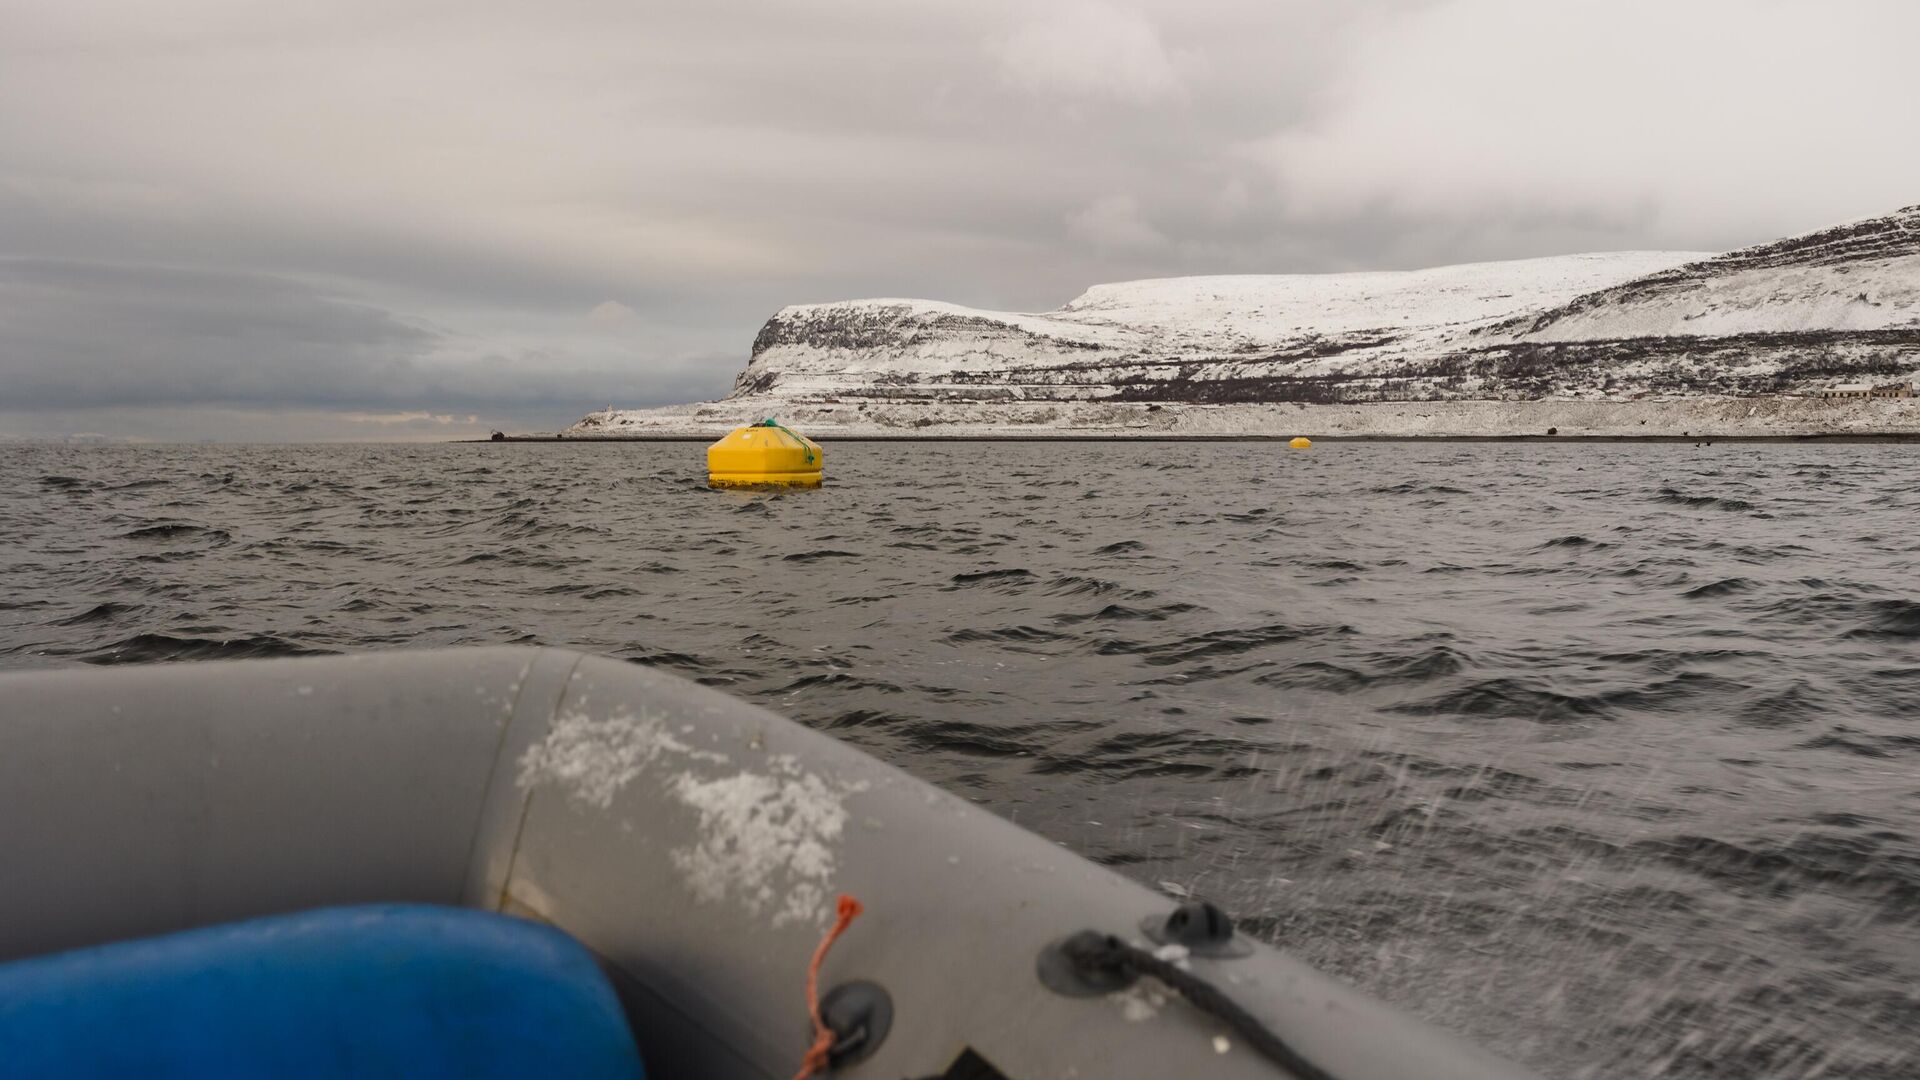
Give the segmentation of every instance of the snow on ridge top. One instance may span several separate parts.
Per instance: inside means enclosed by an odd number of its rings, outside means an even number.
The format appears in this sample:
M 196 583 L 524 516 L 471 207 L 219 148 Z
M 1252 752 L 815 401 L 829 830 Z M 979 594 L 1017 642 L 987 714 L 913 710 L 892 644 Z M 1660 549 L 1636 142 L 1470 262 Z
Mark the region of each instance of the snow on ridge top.
M 1332 274 L 1236 275 L 1150 279 L 1093 286 L 1053 315 L 1065 320 L 1159 326 L 1171 329 L 1221 329 L 1251 337 L 1274 339 L 1301 333 L 1337 333 L 1388 327 L 1421 328 L 1485 321 L 1565 302 L 1583 294 L 1709 257 L 1709 253 L 1629 251 L 1454 265 L 1409 271 L 1364 271 Z
M 1768 333 L 1867 332 L 1920 328 L 1920 207 L 1911 207 L 1741 249 L 1592 293 L 1525 319 L 1518 336 L 1527 340 L 1561 342 L 1660 337 L 1722 337 Z
M 902 309 L 917 313 L 975 315 L 993 315 L 998 313 L 943 301 L 913 298 L 863 298 L 850 300 L 788 305 L 781 309 L 776 317 L 811 317 L 824 312 L 855 310 L 873 310 Z
M 839 320 L 925 322 L 947 317 L 1000 324 L 1032 335 L 1105 342 L 1099 331 L 1127 331 L 1271 341 L 1384 328 L 1410 330 L 1482 322 L 1565 303 L 1575 297 L 1709 257 L 1711 253 L 1628 251 L 1464 264 L 1415 270 L 1273 275 L 1219 275 L 1159 278 L 1095 285 L 1056 311 L 1033 313 L 994 311 L 940 301 L 909 298 L 871 298 L 783 307 L 774 323 L 805 324 Z
M 1192 275 L 1137 279 L 1093 285 L 1060 310 L 1073 310 L 1098 294 L 1129 290 L 1160 291 L 1165 287 L 1192 285 L 1214 288 L 1248 285 L 1286 288 L 1292 283 L 1326 281 L 1363 283 L 1370 279 L 1380 283 L 1436 277 L 1464 277 L 1509 272 L 1516 276 L 1533 275 L 1560 265 L 1626 263 L 1630 270 L 1648 264 L 1678 265 L 1716 256 L 1717 252 L 1676 252 L 1652 250 L 1609 251 L 1437 265 L 1406 270 L 1361 270 L 1300 273 Z
M 1677 336 L 1691 337 L 1781 333 L 1885 331 L 1920 327 L 1920 253 L 1880 260 L 1751 269 L 1734 262 L 1729 270 L 1710 263 L 1711 272 L 1602 294 L 1542 315 L 1522 337 L 1530 341 L 1555 342 Z

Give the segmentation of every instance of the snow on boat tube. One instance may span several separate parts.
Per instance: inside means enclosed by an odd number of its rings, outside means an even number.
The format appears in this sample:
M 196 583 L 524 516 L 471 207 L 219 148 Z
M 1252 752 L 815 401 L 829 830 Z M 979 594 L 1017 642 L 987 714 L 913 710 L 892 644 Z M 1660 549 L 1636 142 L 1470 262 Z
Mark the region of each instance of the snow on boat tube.
M 710 486 L 718 487 L 776 485 L 814 487 L 823 483 L 824 451 L 819 444 L 786 428 L 771 417 L 757 424 L 737 428 L 707 448 Z
M 812 1041 L 805 977 L 842 893 L 866 905 L 819 963 L 824 1015 L 836 1032 L 835 1077 L 1334 1077 L 1340 1080 L 1496 1080 L 1526 1074 L 1269 949 L 1234 936 L 1213 910 L 1173 902 L 825 736 L 666 673 L 558 649 L 485 648 L 336 657 L 31 672 L 0 676 L 0 855 L 13 887 L 0 891 L 0 961 L 281 913 L 372 902 L 457 905 L 518 915 L 561 929 L 595 953 L 612 981 L 651 1077 L 792 1077 Z

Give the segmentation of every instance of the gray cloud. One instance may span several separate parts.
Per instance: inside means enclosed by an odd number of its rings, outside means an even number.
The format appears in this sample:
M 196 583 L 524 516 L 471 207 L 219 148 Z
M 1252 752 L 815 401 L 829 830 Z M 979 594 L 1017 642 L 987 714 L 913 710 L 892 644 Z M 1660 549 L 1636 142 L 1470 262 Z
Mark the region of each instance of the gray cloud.
M 14 258 L 0 260 L 0 373 L 9 406 L 64 407 L 142 403 L 301 401 L 319 393 L 361 401 L 377 384 L 396 382 L 435 346 L 438 335 L 376 308 L 327 298 L 293 281 L 224 271 Z
M 996 49 L 1002 79 L 1018 89 L 1075 100 L 1105 100 L 1138 104 L 1188 97 L 1187 81 L 1180 69 L 1201 62 L 1197 52 L 1178 57 L 1169 51 L 1155 22 L 1141 11 L 1092 0 L 1038 6 Z
M 693 387 L 671 370 L 642 371 L 630 365 L 591 366 L 581 360 L 587 348 L 500 351 L 366 304 L 331 296 L 295 280 L 225 271 L 31 259 L 0 259 L 0 377 L 7 389 L 4 407 L 65 409 L 146 404 L 338 408 L 344 410 L 464 410 L 600 400 L 658 401 L 661 384 L 683 393 Z M 621 325 L 627 318 L 607 319 L 605 304 L 581 313 L 581 322 Z
M 189 0 L 152 10 L 0 1 L 0 426 L 104 408 L 134 424 L 142 407 L 207 417 L 339 414 L 342 434 L 366 429 L 351 413 L 516 418 L 724 393 L 760 321 L 781 305 L 862 295 L 924 295 L 995 307 L 1051 308 L 1096 281 L 1186 273 L 1340 270 L 1617 248 L 1725 248 L 1913 202 L 1920 77 L 1899 52 L 1920 27 L 1907 0 L 1573 0 L 1549 5 L 1518 0 L 1062 0 L 865 0 L 634 5 L 602 0 L 486 5 L 341 0 L 316 8 Z

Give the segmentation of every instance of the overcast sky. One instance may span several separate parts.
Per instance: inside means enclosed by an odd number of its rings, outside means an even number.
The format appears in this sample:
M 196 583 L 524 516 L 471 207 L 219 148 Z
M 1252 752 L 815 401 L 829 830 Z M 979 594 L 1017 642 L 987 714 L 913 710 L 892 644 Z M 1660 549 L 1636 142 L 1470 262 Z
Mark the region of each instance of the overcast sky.
M 868 296 L 923 296 L 994 308 L 1049 309 L 1099 281 L 1195 273 L 1332 271 L 1631 248 L 1725 249 L 1920 202 L 1920 3 L 1915 0 L 829 0 L 777 3 L 740 0 L 334 0 L 306 5 L 233 0 L 0 0 L 0 438 L 98 431 L 152 438 L 405 438 L 564 425 L 591 408 L 680 402 L 725 393 L 761 321 L 784 304 Z

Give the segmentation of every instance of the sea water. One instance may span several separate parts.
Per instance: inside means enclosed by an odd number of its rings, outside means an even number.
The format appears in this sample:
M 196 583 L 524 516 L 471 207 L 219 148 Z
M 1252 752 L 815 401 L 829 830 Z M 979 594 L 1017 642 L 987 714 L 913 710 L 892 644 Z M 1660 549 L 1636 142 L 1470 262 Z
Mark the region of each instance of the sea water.
M 707 490 L 701 444 L 0 448 L 0 669 L 491 643 L 561 644 L 664 668 L 756 701 L 850 742 L 1169 894 L 1218 900 L 1254 935 L 1553 1076 L 1912 1076 L 1920 1064 L 1920 447 L 1895 445 L 1319 443 L 1308 452 L 1266 443 L 830 443 L 824 489 L 777 494 Z

